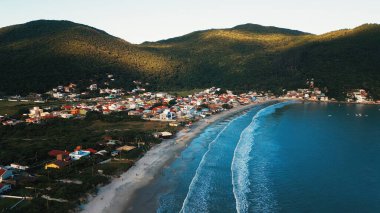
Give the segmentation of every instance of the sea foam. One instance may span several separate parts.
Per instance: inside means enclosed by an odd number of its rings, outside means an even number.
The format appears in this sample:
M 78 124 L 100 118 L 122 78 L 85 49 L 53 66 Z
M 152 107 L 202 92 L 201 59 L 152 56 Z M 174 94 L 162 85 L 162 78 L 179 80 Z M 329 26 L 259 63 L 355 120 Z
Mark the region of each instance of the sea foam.
M 204 155 L 203 155 L 200 163 L 196 170 L 196 172 L 190 183 L 187 195 L 183 202 L 182 207 L 180 211 L 181 213 L 194 212 L 207 212 L 208 206 L 208 202 L 209 190 L 211 186 L 209 185 L 210 179 L 209 175 L 205 175 L 206 173 L 202 170 L 205 166 L 206 160 L 213 146 L 218 140 L 225 131 L 233 122 L 242 117 L 240 116 L 231 120 L 216 136 L 214 140 L 209 143 L 208 149 Z M 191 203 L 191 200 L 196 198 L 196 204 Z M 202 187 L 197 187 L 201 183 Z
M 267 115 L 274 113 L 276 109 L 281 108 L 293 102 L 284 102 L 272 105 L 260 110 L 252 119 L 252 121 L 249 126 L 245 128 L 242 132 L 238 143 L 234 151 L 234 154 L 231 166 L 233 192 L 236 202 L 236 209 L 238 213 L 243 212 L 249 212 L 249 207 L 248 194 L 250 193 L 249 168 L 248 169 L 250 159 L 249 155 L 252 149 L 253 144 L 255 140 L 254 134 L 260 126 L 259 119 Z

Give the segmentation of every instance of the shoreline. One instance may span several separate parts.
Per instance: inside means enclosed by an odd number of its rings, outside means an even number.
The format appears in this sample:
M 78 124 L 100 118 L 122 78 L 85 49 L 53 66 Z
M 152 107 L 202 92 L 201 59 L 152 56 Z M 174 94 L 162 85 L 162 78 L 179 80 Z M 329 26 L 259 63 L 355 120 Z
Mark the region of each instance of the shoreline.
M 164 140 L 163 142 L 153 147 L 141 158 L 136 163 L 136 164 L 118 178 L 113 178 L 110 183 L 100 188 L 95 197 L 90 196 L 87 203 L 82 206 L 81 212 L 123 212 L 132 198 L 135 192 L 151 183 L 160 173 L 164 167 L 173 161 L 180 152 L 187 147 L 190 142 L 195 138 L 207 127 L 211 124 L 234 115 L 237 113 L 247 110 L 255 106 L 273 101 L 283 101 L 277 99 L 260 102 L 256 102 L 246 105 L 240 105 L 229 110 L 224 111 L 218 114 L 213 115 L 209 118 L 200 120 L 193 125 L 191 131 L 187 132 L 184 129 L 178 132 L 173 139 Z
M 329 103 L 344 104 L 348 104 L 367 105 L 380 105 L 380 101 L 379 103 L 375 102 L 356 102 L 338 101 L 337 100 L 333 101 L 331 100 L 325 101 L 309 100 L 293 98 L 280 98 L 277 100 L 288 101 L 293 101 L 291 100 L 304 102 L 317 103 Z

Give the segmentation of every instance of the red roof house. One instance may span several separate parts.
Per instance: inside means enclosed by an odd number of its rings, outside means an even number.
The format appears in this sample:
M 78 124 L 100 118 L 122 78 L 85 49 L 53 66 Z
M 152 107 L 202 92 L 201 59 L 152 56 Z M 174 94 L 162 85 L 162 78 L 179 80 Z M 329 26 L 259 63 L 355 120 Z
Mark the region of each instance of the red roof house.
M 91 148 L 87 148 L 89 149 L 85 149 L 84 151 L 88 151 L 93 154 L 95 154 L 97 151 Z
M 3 180 L 7 179 L 13 175 L 12 172 L 12 171 L 2 168 L 0 168 L 0 184 Z
M 60 154 L 65 155 L 69 155 L 69 152 L 60 150 L 52 150 L 48 152 L 48 155 L 52 157 L 58 157 L 56 156 Z

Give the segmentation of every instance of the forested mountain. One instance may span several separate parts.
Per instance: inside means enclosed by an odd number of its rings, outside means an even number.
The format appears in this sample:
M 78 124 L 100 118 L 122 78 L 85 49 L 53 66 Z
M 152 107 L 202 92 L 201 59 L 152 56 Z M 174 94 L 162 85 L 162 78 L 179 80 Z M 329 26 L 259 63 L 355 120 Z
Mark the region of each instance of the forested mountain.
M 137 79 L 149 82 L 155 89 L 180 89 L 203 88 L 210 86 L 218 86 L 233 89 L 270 89 L 274 91 L 280 91 L 284 88 L 290 89 L 304 86 L 307 78 L 314 78 L 318 86 L 328 88 L 330 96 L 341 97 L 345 90 L 353 88 L 366 88 L 375 96 L 380 96 L 380 26 L 376 24 L 366 24 L 354 29 L 337 31 L 321 35 L 314 35 L 293 30 L 249 24 L 241 25 L 228 29 L 215 29 L 195 32 L 179 37 L 156 42 L 148 42 L 138 45 L 132 44 L 91 27 L 66 21 L 49 21 L 41 20 L 0 29 L 0 91 L 10 94 L 33 92 L 42 92 L 54 86 L 71 82 L 87 85 L 91 82 L 99 82 L 108 73 L 114 74 L 117 86 L 127 87 L 130 82 Z
M 12 26 L 0 29 L 0 91 L 13 94 L 33 91 L 42 92 L 60 84 L 66 84 L 70 82 L 82 83 L 86 86 L 91 80 L 96 82 L 105 76 L 105 73 L 112 73 L 118 76 L 119 83 L 124 85 L 132 79 L 139 78 L 142 73 L 154 73 L 164 69 L 171 70 L 173 69 L 169 63 L 171 61 L 158 54 L 146 51 L 139 47 L 123 40 L 112 36 L 100 30 L 95 29 L 91 27 L 66 21 L 43 21 L 35 21 L 20 25 Z

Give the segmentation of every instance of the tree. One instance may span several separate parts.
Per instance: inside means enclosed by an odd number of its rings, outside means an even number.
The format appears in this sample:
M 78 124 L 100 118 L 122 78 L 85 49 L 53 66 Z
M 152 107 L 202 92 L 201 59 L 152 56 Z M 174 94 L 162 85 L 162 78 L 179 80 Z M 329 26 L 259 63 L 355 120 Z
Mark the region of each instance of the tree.
M 228 104 L 224 104 L 221 106 L 225 109 L 231 109 L 232 107 L 232 106 Z
M 173 100 L 170 100 L 168 104 L 170 105 L 168 106 L 173 106 L 177 103 L 175 99 L 171 99 Z

